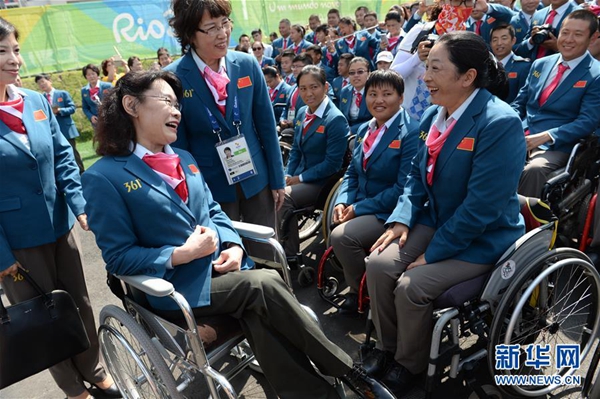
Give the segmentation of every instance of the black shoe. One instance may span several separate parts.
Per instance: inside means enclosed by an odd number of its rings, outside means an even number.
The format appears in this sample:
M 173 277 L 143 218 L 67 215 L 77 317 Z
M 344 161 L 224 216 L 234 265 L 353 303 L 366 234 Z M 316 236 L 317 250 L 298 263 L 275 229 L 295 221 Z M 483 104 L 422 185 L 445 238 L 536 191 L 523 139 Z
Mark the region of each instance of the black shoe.
M 381 378 L 381 382 L 385 384 L 397 397 L 400 397 L 407 393 L 413 386 L 417 380 L 418 376 L 411 373 L 405 367 L 394 361 L 389 367 L 385 375 Z
M 97 385 L 92 383 L 91 385 L 98 391 L 94 395 L 99 398 L 105 397 L 103 398 L 122 398 L 122 396 L 120 392 L 115 383 L 113 383 L 110 387 L 106 389 L 102 389 L 97 386 Z
M 346 315 L 358 315 L 358 295 L 354 293 L 349 293 L 345 295 L 345 300 L 340 306 L 338 313 Z
M 376 398 L 392 399 L 396 398 L 385 385 L 368 376 L 362 368 L 355 365 L 349 373 L 341 378 L 348 387 L 362 398 L 367 399 L 378 399 Z
M 362 365 L 363 368 L 368 375 L 372 377 L 377 377 L 384 373 L 389 365 L 394 363 L 394 357 L 393 353 L 375 348 L 373 348 L 367 355 L 364 359 Z

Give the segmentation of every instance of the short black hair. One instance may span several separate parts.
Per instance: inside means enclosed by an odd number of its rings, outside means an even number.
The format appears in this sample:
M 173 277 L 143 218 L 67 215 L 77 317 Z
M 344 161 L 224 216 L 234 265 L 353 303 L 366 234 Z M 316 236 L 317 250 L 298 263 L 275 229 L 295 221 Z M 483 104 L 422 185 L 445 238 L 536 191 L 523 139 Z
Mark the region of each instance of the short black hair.
M 511 25 L 507 23 L 501 23 L 491 29 L 490 34 L 490 40 L 494 32 L 501 30 L 507 29 L 511 38 L 511 39 L 516 37 L 516 33 L 514 27 Z
M 579 9 L 572 12 L 565 17 L 565 19 L 572 19 L 583 20 L 588 22 L 590 31 L 589 36 L 590 38 L 598 29 L 598 23 L 599 25 L 598 19 L 595 14 L 588 10 L 583 9 Z M 564 26 L 564 23 L 560 26 Z
M 366 82 L 364 89 L 364 93 L 367 94 L 369 90 L 369 88 L 373 87 L 380 88 L 386 86 L 391 86 L 401 97 L 404 93 L 404 81 L 402 77 L 396 71 L 392 70 L 376 70 L 370 74 Z
M 100 71 L 98 67 L 96 65 L 89 63 L 91 64 L 88 64 L 82 68 L 82 72 L 84 79 L 86 76 L 87 70 L 89 69 L 93 71 L 98 75 L 100 75 Z
M 51 81 L 51 79 L 50 75 L 46 74 L 39 74 L 35 76 L 35 83 L 36 83 L 40 80 L 45 79 Z

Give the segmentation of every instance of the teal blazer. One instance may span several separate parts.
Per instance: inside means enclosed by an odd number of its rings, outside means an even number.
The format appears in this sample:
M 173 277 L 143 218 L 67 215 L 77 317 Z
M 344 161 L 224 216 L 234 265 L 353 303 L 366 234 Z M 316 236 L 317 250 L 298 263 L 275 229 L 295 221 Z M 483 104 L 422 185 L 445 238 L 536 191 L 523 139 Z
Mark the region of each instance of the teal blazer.
M 548 131 L 555 140 L 554 144 L 547 144 L 542 147 L 548 150 L 570 153 L 573 147 L 579 140 L 592 134 L 600 124 L 600 63 L 588 54 L 575 69 L 569 73 L 549 97 L 545 104 L 540 107 L 539 98 L 552 70 L 558 61 L 560 54 L 544 57 L 533 62 L 525 84 L 520 91 L 512 105 L 523 120 L 523 127 L 530 130 L 531 134 Z
M 58 112 L 55 116 L 60 127 L 60 129 L 66 139 L 74 139 L 80 135 L 72 118 L 72 114 L 75 114 L 76 107 L 71 97 L 68 92 L 61 90 L 56 90 L 55 88 L 52 99 L 52 106 L 58 106 Z
M 212 193 L 217 202 L 234 202 L 236 198 L 236 185 L 229 185 L 215 147 L 219 140 L 213 129 L 206 109 L 208 108 L 216 119 L 220 129 L 223 140 L 237 136 L 237 130 L 233 124 L 233 106 L 235 97 L 237 96 L 241 122 L 240 130 L 247 142 L 257 173 L 256 175 L 239 183 L 246 199 L 252 197 L 268 186 L 272 190 L 281 189 L 285 186 L 282 161 L 273 111 L 263 73 L 255 57 L 241 52 L 229 51 L 225 58 L 226 69 L 230 82 L 227 87 L 226 113 L 224 117 L 218 109 L 211 93 L 200 73 L 190 51 L 166 68 L 176 74 L 181 80 L 184 91 L 182 118 L 178 130 L 178 140 L 172 145 L 187 150 L 194 156 Z
M 346 119 L 330 100 L 321 118 L 316 118 L 309 127 L 305 136 L 303 137 L 302 130 L 303 120 L 309 107 L 305 106 L 299 110 L 294 127 L 294 140 L 286 170 L 286 175 L 293 176 L 302 175 L 303 182 L 320 184 L 326 182 L 329 177 L 340 170 L 347 147 L 347 137 L 349 130 Z
M 515 13 L 510 8 L 497 4 L 489 4 L 490 11 L 490 15 L 484 15 L 480 31 L 480 35 L 489 46 L 491 38 L 491 31 L 497 26 L 502 23 L 509 23 Z M 473 32 L 475 32 L 476 25 L 470 18 L 465 22 L 466 30 Z
M 426 182 L 427 146 L 419 150 L 415 158 L 402 195 L 386 223 L 402 223 L 412 228 L 417 224 L 423 224 L 433 227 L 436 231 L 425 252 L 427 264 L 449 259 L 455 259 L 471 263 L 494 264 L 508 247 L 525 233 L 524 222 L 520 212 L 517 191 L 517 187 L 525 162 L 526 148 L 519 118 L 510 106 L 482 88 L 465 112 L 458 120 L 442 149 L 437 160 L 432 186 Z M 421 121 L 421 134 L 427 134 L 441 108 L 433 105 L 425 112 Z
M 338 104 L 340 110 L 347 119 L 352 132 L 352 134 L 357 134 L 359 128 L 364 123 L 371 120 L 372 117 L 367 108 L 366 103 L 366 91 L 363 95 L 357 118 L 354 120 L 350 120 L 350 109 L 353 98 L 354 87 L 350 83 L 340 90 L 340 94 Z
M 25 89 L 19 89 L 24 95 L 23 122 L 25 126 L 31 149 L 27 148 L 19 139 L 19 133 L 12 131 L 0 120 L 0 270 L 4 270 L 16 262 L 11 250 L 30 248 L 54 242 L 69 231 L 73 226 L 76 216 L 84 213 L 84 200 L 81 189 L 79 170 L 75 162 L 72 148 L 62 133 L 47 99 L 39 93 Z
M 81 88 L 82 109 L 87 118 L 91 121 L 92 116 L 98 116 L 98 106 L 90 97 L 90 89 L 89 84 Z M 105 92 L 112 88 L 112 84 L 107 82 L 99 81 L 99 91 L 98 95 L 101 101 L 103 99 Z
M 351 162 L 344 176 L 337 199 L 337 204 L 353 205 L 356 216 L 373 214 L 380 220 L 384 221 L 389 217 L 402 193 L 409 173 L 411 169 L 411 162 L 417 151 L 423 145 L 425 136 L 420 136 L 419 123 L 413 119 L 403 110 L 392 123 L 389 129 L 387 129 L 368 161 L 366 169 L 363 169 L 363 140 L 368 130 L 368 123 L 363 124 L 359 130 Z
M 228 218 L 214 200 L 195 161 L 189 153 L 175 149 L 181 160 L 181 165 L 186 177 L 189 194 L 187 205 L 150 167 L 134 154 L 123 156 L 106 156 L 99 160 L 82 175 L 83 190 L 87 203 L 85 208 L 108 272 L 119 275 L 147 275 L 165 279 L 173 284 L 176 290 L 182 294 L 193 308 L 209 305 L 212 270 L 212 262 L 229 243 L 241 244 L 241 240 Z M 182 246 L 198 225 L 207 227 L 217 232 L 219 240 L 219 249 L 213 254 L 170 269 L 166 267 L 176 246 Z M 157 309 L 176 310 L 177 306 L 171 299 L 148 296 L 149 303 Z M 246 257 L 244 257 L 243 269 L 249 268 Z
M 279 121 L 284 110 L 285 110 L 288 100 L 289 96 L 291 93 L 292 87 L 286 83 L 282 81 L 282 83 L 275 97 L 272 101 L 275 119 L 277 121 Z
M 528 46 L 528 42 L 531 36 L 531 31 L 534 26 L 538 26 L 544 24 L 551 10 L 551 6 L 547 6 L 536 11 L 531 19 L 531 21 L 528 32 L 523 38 L 521 42 L 517 42 L 516 47 L 513 51 L 517 54 L 525 58 L 528 58 L 533 61 L 537 59 L 537 54 L 539 46 L 534 44 L 532 49 L 530 50 Z M 566 16 L 580 7 L 576 3 L 569 2 L 566 12 L 563 15 L 555 29 L 555 36 L 558 37 L 558 33 Z M 548 50 L 545 56 L 555 54 L 555 52 Z
M 504 67 L 504 68 L 508 78 L 509 88 L 508 98 L 504 99 L 509 104 L 513 102 L 517 96 L 521 88 L 524 86 L 531 67 L 531 62 L 528 60 L 516 55 L 513 55 L 509 62 Z

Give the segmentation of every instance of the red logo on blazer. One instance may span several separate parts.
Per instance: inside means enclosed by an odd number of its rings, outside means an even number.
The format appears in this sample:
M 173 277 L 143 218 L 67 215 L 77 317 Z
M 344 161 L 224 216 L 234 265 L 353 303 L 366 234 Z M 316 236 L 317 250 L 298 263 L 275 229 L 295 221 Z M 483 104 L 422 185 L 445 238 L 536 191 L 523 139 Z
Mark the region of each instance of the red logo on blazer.
M 36 121 L 41 121 L 49 119 L 47 117 L 47 116 L 44 111 L 40 109 L 33 112 L 34 120 Z
M 573 88 L 585 88 L 587 83 L 587 81 L 579 81 L 574 84 Z
M 491 24 L 495 22 L 497 20 L 493 17 L 490 17 L 486 19 L 486 23 Z
M 63 102 L 63 98 L 61 97 L 60 96 L 57 100 L 57 102 Z
M 393 140 L 388 147 L 394 149 L 399 149 L 401 145 L 401 140 Z
M 359 39 L 362 41 L 366 41 L 368 39 L 364 36 L 363 36 Z
M 199 173 L 199 169 L 193 164 L 189 164 L 188 166 L 192 173 L 196 174 Z
M 473 151 L 474 147 L 474 138 L 463 138 L 457 147 L 457 149 L 469 151 Z
M 325 127 L 324 125 L 320 125 L 316 130 L 316 133 L 320 133 L 321 134 L 325 132 Z
M 509 79 L 513 79 L 517 78 L 518 75 L 517 72 L 510 72 L 509 74 L 508 72 L 508 77 Z
M 244 76 L 246 77 L 240 78 L 238 80 L 238 84 L 237 82 L 238 89 L 240 89 L 252 86 L 252 84 L 251 80 L 249 76 Z
M 283 93 L 279 95 L 279 98 L 284 98 L 285 96 L 285 94 Z

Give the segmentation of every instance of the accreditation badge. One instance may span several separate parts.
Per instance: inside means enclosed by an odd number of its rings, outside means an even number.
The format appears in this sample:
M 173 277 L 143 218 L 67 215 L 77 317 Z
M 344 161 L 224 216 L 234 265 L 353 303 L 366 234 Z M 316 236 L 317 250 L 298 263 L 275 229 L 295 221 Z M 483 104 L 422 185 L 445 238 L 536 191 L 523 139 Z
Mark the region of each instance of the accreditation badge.
M 230 185 L 240 182 L 257 174 L 247 143 L 243 135 L 239 135 L 216 144 L 215 147 L 227 178 Z
M 292 108 L 288 110 L 287 120 L 293 122 L 295 119 L 296 112 L 294 108 Z

